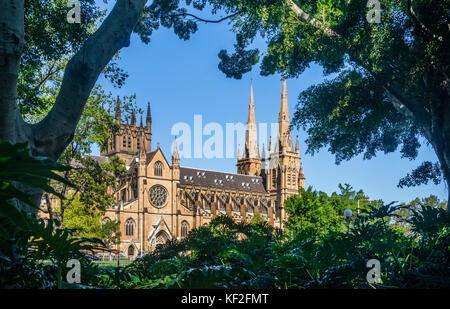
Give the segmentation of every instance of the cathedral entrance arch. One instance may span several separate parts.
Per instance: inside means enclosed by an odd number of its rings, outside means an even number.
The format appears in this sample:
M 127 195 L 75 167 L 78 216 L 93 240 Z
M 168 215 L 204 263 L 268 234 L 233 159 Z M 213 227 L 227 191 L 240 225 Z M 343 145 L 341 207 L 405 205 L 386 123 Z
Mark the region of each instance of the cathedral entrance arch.
M 133 245 L 130 245 L 128 248 L 127 252 L 128 258 L 133 258 L 135 253 L 135 249 Z
M 153 223 L 153 227 L 148 237 L 148 244 L 149 250 L 153 250 L 157 247 L 156 246 L 160 244 L 164 244 L 168 241 L 172 239 L 173 237 L 168 226 L 162 217 L 160 217 L 154 225 Z
M 156 236 L 156 245 L 162 245 L 164 244 L 170 239 L 168 234 L 164 231 L 160 231 Z

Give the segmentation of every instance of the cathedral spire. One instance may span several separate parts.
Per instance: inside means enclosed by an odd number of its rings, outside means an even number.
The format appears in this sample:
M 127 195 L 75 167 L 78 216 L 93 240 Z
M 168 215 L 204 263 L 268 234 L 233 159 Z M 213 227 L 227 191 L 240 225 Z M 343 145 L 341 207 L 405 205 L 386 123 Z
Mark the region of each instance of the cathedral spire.
M 283 78 L 283 82 L 281 98 L 280 106 L 279 119 L 279 124 L 278 139 L 281 147 L 280 151 L 283 151 L 284 148 L 288 151 L 293 151 L 292 146 L 292 140 L 290 132 L 290 116 L 288 106 L 287 90 L 286 83 L 286 78 L 284 73 Z
M 284 73 L 283 77 L 282 92 L 281 96 L 280 109 L 280 116 L 284 114 L 285 113 L 289 116 L 288 105 L 287 93 L 286 78 Z
M 120 101 L 119 96 L 117 96 L 116 107 L 115 113 L 116 123 L 120 124 L 121 122 L 121 112 Z
M 253 91 L 253 87 L 251 82 L 250 93 L 249 105 L 248 114 L 248 118 L 246 132 L 246 136 L 244 154 L 244 159 L 259 159 L 259 151 L 257 141 L 257 129 L 256 124 L 255 111 Z
M 295 152 L 298 153 L 299 153 L 299 141 L 298 136 L 297 134 L 296 141 Z
M 146 127 L 149 128 L 151 127 L 152 118 L 151 115 L 150 102 L 148 102 L 147 112 L 146 121 Z
M 143 117 L 141 113 L 140 118 L 140 127 L 143 127 Z
M 253 87 L 251 82 L 250 93 L 249 106 L 248 115 L 248 119 L 247 124 L 250 123 L 256 123 L 255 116 L 254 98 L 253 93 Z

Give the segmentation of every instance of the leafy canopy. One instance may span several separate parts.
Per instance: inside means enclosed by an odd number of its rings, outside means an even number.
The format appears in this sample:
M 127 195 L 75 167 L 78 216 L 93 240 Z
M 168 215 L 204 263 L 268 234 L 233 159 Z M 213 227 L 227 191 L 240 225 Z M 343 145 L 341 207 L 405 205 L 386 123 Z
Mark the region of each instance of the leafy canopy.
M 450 129 L 448 117 L 449 103 L 450 34 L 448 30 L 450 7 L 446 1 L 436 0 L 381 0 L 381 23 L 369 23 L 366 18 L 370 8 L 366 8 L 367 1 L 351 0 L 269 0 L 255 1 L 237 0 L 233 1 L 211 1 L 238 10 L 243 9 L 242 14 L 232 19 L 233 29 L 236 33 L 235 51 L 231 55 L 225 50 L 219 53 L 220 62 L 219 67 L 227 76 L 240 79 L 260 59 L 261 75 L 287 72 L 288 77 L 298 77 L 312 63 L 319 64 L 329 79 L 322 83 L 311 87 L 300 94 L 293 124 L 298 127 L 303 127 L 308 133 L 307 152 L 313 154 L 325 146 L 335 156 L 338 163 L 363 153 L 365 159 L 371 159 L 378 152 L 390 153 L 399 149 L 403 157 L 411 160 L 416 158 L 423 138 L 433 145 L 440 163 L 425 162 L 415 171 L 400 181 L 399 186 L 413 186 L 432 180 L 435 184 L 441 181 L 443 172 L 446 179 L 450 178 L 447 147 Z M 267 48 L 264 52 L 251 49 L 252 42 L 259 35 L 267 40 Z

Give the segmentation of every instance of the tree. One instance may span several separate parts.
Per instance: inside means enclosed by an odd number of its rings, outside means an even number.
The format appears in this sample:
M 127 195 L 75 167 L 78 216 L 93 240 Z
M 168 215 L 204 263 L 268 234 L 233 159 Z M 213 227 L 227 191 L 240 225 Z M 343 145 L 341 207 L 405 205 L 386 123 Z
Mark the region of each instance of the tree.
M 254 215 L 251 219 L 250 222 L 250 224 L 256 225 L 258 224 L 262 224 L 266 223 L 266 219 L 264 217 L 260 212 L 255 210 Z
M 324 234 L 330 230 L 338 230 L 342 225 L 343 218 L 331 204 L 328 196 L 323 192 L 317 192 L 310 187 L 307 189 L 301 189 L 300 195 L 294 195 L 289 197 L 285 200 L 284 205 L 288 218 L 285 225 L 286 229 L 303 237 L 315 237 Z
M 363 210 L 369 210 L 368 198 L 362 190 L 355 191 L 350 184 L 343 185 L 339 183 L 338 187 L 340 192 L 333 192 L 330 196 L 323 192 L 314 190 L 311 186 L 306 189 L 301 189 L 300 194 L 291 196 L 284 201 L 284 206 L 288 215 L 288 219 L 285 225 L 287 229 L 304 237 L 318 236 L 323 235 L 331 231 L 342 231 L 344 227 L 344 210 L 349 209 L 356 215 L 358 215 L 358 200 L 365 201 L 360 203 L 360 211 L 362 216 Z M 375 208 L 383 205 L 383 201 L 376 201 Z
M 314 0 L 283 0 L 243 1 L 223 1 L 232 6 L 246 6 L 246 15 L 233 24 L 238 37 L 235 52 L 230 56 L 225 50 L 218 53 L 221 60 L 219 67 L 228 77 L 241 78 L 242 74 L 250 70 L 258 51 L 250 55 L 246 49 L 258 34 L 267 38 L 268 44 L 267 50 L 261 62 L 261 75 L 287 72 L 288 77 L 298 76 L 313 62 L 320 64 L 327 76 L 334 73 L 336 77 L 314 86 L 301 93 L 293 122 L 295 126 L 306 128 L 309 136 L 307 140 L 308 152 L 312 154 L 325 146 L 335 155 L 337 163 L 363 153 L 365 159 L 370 159 L 379 151 L 386 153 L 393 152 L 399 147 L 404 158 L 415 159 L 421 144 L 419 138 L 424 137 L 433 148 L 438 158 L 439 163 L 425 162 L 399 182 L 399 186 L 417 185 L 431 180 L 438 184 L 444 178 L 450 187 L 450 82 L 449 78 L 450 56 L 449 40 L 450 8 L 446 1 L 434 0 L 381 0 L 381 23 L 367 21 L 375 9 L 366 7 L 366 1 Z M 235 65 L 242 62 L 248 65 Z
M 331 203 L 338 213 L 341 216 L 346 209 L 350 209 L 356 216 L 360 212 L 365 209 L 369 209 L 369 204 L 374 203 L 380 206 L 383 204 L 383 201 L 371 201 L 368 196 L 366 196 L 363 190 L 354 190 L 352 186 L 348 184 L 339 184 L 338 187 L 340 191 L 339 193 L 335 192 L 332 193 L 329 198 Z M 359 204 L 359 209 L 357 208 Z
M 434 195 L 430 195 L 429 197 L 421 198 L 417 198 L 406 204 L 402 204 L 402 208 L 401 208 L 395 213 L 399 216 L 393 218 L 394 220 L 394 224 L 397 225 L 406 231 L 410 231 L 410 222 L 408 222 L 412 217 L 423 209 L 433 209 L 437 210 L 441 209 L 445 210 L 447 208 L 447 204 L 445 201 L 441 201 L 438 197 Z
M 66 209 L 66 213 L 64 222 L 62 226 L 72 231 L 73 231 L 75 237 L 80 238 L 95 238 L 100 239 L 111 248 L 114 245 L 120 242 L 120 230 L 119 226 L 120 222 L 109 220 L 103 220 L 104 212 L 96 208 L 86 206 L 80 199 L 79 195 L 77 195 Z
M 111 131 L 116 131 L 119 127 L 111 113 L 119 106 L 116 101 L 111 95 L 104 92 L 100 87 L 96 85 L 88 100 L 71 142 L 57 161 L 73 168 L 62 173 L 62 177 L 72 184 L 75 188 L 56 182 L 51 183 L 54 188 L 63 199 L 55 199 L 48 194 L 44 195 L 46 203 L 40 209 L 48 214 L 51 220 L 56 219 L 60 225 L 64 225 L 64 212 L 76 199 L 91 212 L 95 210 L 103 212 L 115 202 L 114 193 L 117 186 L 117 179 L 126 173 L 125 163 L 116 156 L 105 162 L 100 161 L 94 156 L 89 155 L 94 144 L 99 145 L 102 151 L 107 145 Z M 122 116 L 128 117 L 131 109 L 135 106 L 135 96 L 123 97 L 120 107 Z M 55 205 L 52 200 L 57 202 L 57 213 L 54 209 Z
M 197 31 L 196 21 L 215 22 L 201 19 L 192 14 L 187 13 L 187 9 L 180 6 L 179 1 L 156 0 L 146 6 L 147 0 L 118 0 L 109 14 L 98 27 L 103 17 L 102 12 L 94 6 L 95 0 L 81 0 L 81 24 L 69 24 L 66 20 L 68 9 L 64 0 L 38 0 L 28 1 L 18 0 L 16 1 L 1 1 L 0 6 L 0 31 L 2 35 L 0 39 L 0 104 L 0 139 L 13 142 L 29 142 L 32 156 L 44 156 L 56 161 L 73 138 L 76 127 L 91 92 L 99 76 L 103 72 L 116 81 L 124 77 L 121 71 L 114 65 L 107 67 L 108 63 L 117 56 L 120 49 L 129 46 L 131 32 L 136 31 L 145 43 L 149 43 L 152 32 L 162 26 L 173 29 L 180 38 L 186 40 Z M 60 84 L 53 85 L 58 93 L 52 102 L 44 102 L 34 97 L 49 76 L 53 76 L 55 68 L 64 71 L 63 78 Z M 21 113 L 34 106 L 34 102 L 51 107 L 50 111 L 38 123 L 28 123 Z M 202 11 L 207 2 L 186 0 L 184 3 Z M 66 65 L 59 67 L 56 60 L 64 56 L 70 58 Z M 31 190 L 36 201 L 40 201 L 42 190 Z M 22 109 L 18 105 L 18 99 L 22 100 Z M 233 15 L 218 20 L 225 20 Z M 21 96 L 17 93 L 22 89 Z
M 113 157 L 108 161 L 103 163 L 99 163 L 91 157 L 87 156 L 81 158 L 79 162 L 80 166 L 71 169 L 63 174 L 65 179 L 69 180 L 76 188 L 71 188 L 66 185 L 54 185 L 56 190 L 62 198 L 56 199 L 57 205 L 56 210 L 51 202 L 48 194 L 45 195 L 46 203 L 45 208 L 41 208 L 44 212 L 48 213 L 51 220 L 57 220 L 59 225 L 63 225 L 65 210 L 78 199 L 87 209 L 86 211 L 99 211 L 103 212 L 109 207 L 115 203 L 115 196 L 112 194 L 117 186 L 117 178 L 126 173 L 124 162 L 117 157 Z

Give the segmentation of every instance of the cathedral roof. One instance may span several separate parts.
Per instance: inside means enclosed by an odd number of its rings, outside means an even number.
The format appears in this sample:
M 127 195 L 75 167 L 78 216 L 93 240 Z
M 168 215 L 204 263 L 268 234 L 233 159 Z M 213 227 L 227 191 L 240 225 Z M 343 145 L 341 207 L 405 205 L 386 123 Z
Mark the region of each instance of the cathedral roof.
M 146 160 L 146 164 L 147 164 L 152 161 L 153 157 L 156 155 L 157 151 L 158 150 L 153 150 L 155 151 L 149 152 L 147 153 Z
M 85 155 L 83 156 L 88 157 L 92 159 L 100 164 L 102 164 L 108 161 L 109 159 L 108 157 L 104 156 L 89 155 Z M 73 168 L 77 168 L 82 166 L 80 162 L 72 159 L 69 165 Z
M 263 183 L 262 177 L 222 172 L 212 171 L 200 169 L 184 167 L 180 167 L 180 184 L 197 186 L 219 188 L 226 190 L 235 190 L 255 192 L 259 192 L 263 193 L 266 192 Z

